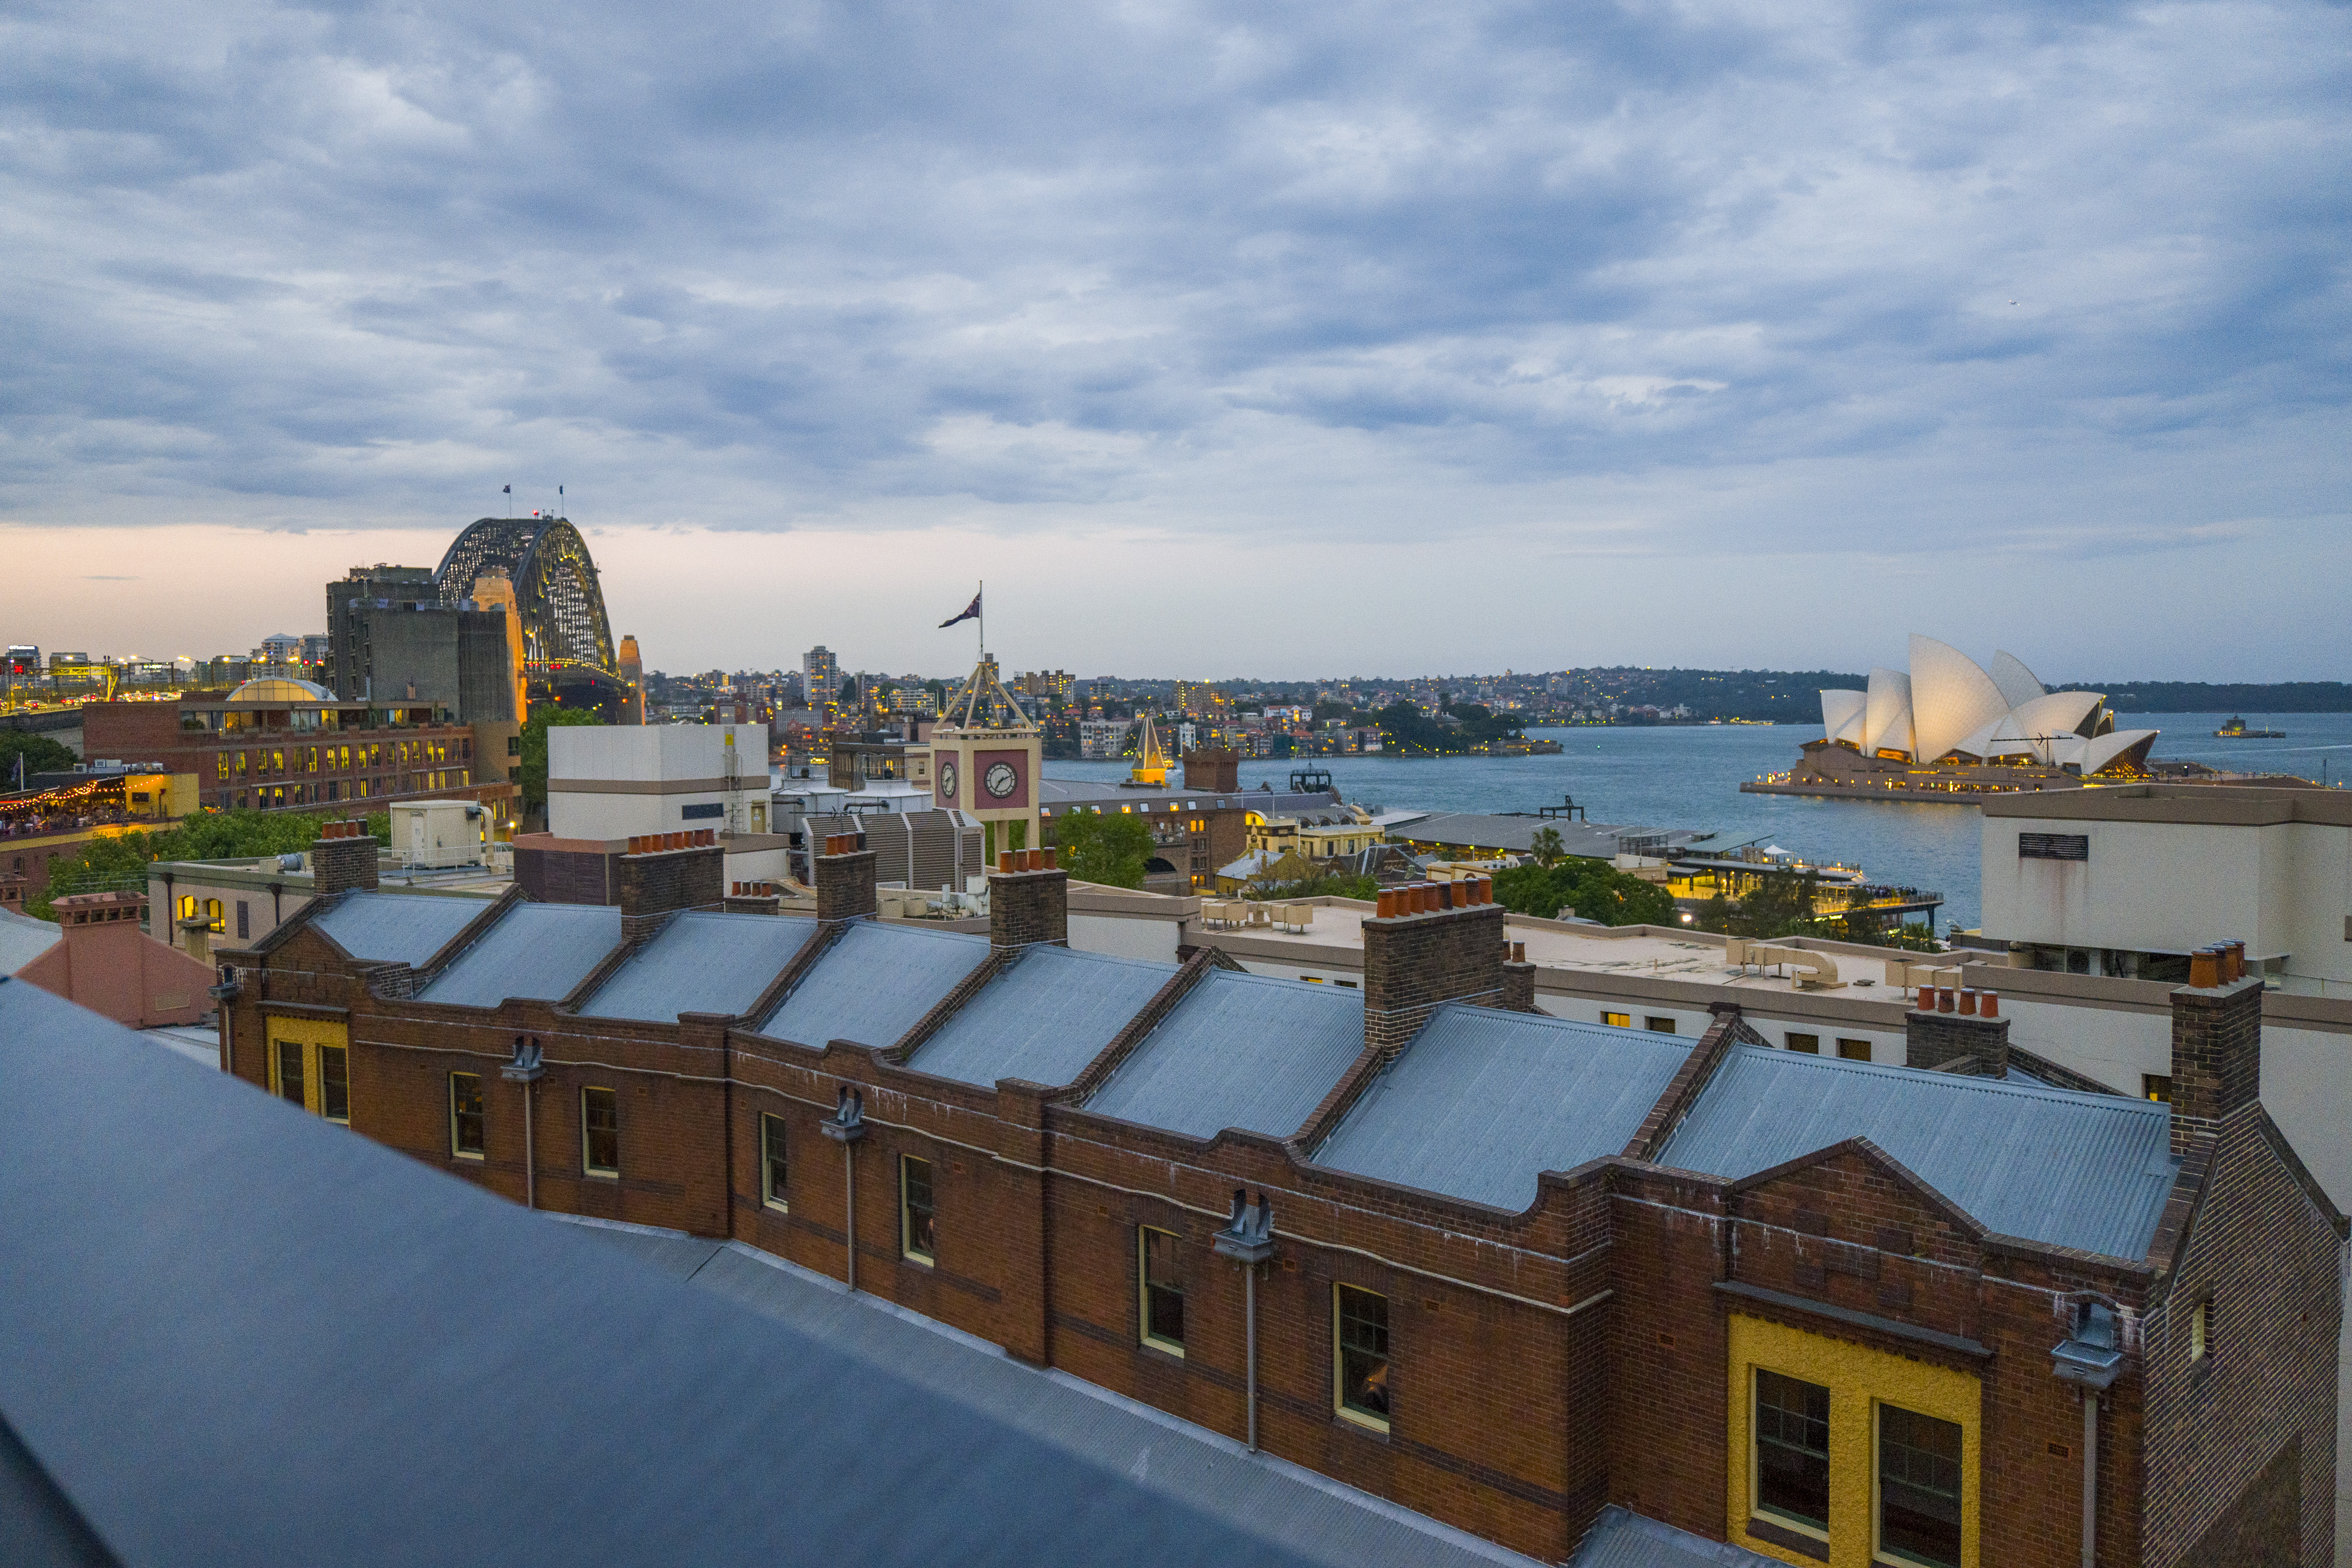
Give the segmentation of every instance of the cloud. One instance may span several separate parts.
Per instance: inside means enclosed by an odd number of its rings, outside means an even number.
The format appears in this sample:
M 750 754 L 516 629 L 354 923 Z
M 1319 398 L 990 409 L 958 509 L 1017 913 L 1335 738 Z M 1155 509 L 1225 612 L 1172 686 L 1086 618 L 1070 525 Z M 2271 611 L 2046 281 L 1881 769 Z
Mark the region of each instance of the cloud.
M 2061 559 L 2202 550 L 2250 519 L 2333 544 L 2352 442 L 2352 302 L 2347 296 L 2352 11 L 2310 0 L 2137 5 L 1625 0 L 1598 6 L 1346 5 L 1281 11 L 1222 0 L 947 6 L 919 4 L 278 5 L 19 6 L 0 21 L 0 213 L 12 280 L 0 296 L 0 519 L 90 522 L 133 511 L 280 528 L 464 520 L 511 481 L 535 497 L 564 481 L 583 515 L 739 531 L 931 528 L 983 508 L 1001 536 L 1064 527 L 1070 507 L 1199 536 L 1440 543 L 1525 517 L 1538 552 L 1607 551 L 1936 553 L 1962 535 Z

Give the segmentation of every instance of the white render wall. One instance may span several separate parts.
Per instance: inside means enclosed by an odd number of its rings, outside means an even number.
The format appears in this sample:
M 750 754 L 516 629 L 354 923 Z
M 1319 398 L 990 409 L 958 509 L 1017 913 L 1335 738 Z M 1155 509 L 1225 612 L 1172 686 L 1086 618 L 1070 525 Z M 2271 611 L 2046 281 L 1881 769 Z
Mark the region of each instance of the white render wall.
M 768 795 L 767 734 L 763 725 L 574 726 L 549 730 L 549 829 L 559 837 L 609 839 L 688 829 L 726 827 L 725 818 L 709 810 L 724 803 L 719 782 L 725 771 L 727 736 L 734 735 L 738 773 L 747 799 L 764 803 Z M 581 782 L 590 788 L 565 790 L 565 782 Z M 692 817 L 685 814 L 688 805 L 703 808 Z

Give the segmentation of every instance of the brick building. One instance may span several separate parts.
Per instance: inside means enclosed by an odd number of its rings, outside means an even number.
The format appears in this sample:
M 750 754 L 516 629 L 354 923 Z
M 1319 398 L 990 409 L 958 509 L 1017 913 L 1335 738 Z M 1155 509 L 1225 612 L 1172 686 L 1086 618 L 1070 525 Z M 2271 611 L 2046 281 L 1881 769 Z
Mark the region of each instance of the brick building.
M 240 953 L 222 1034 L 232 1071 L 440 1169 L 533 1206 L 741 1241 L 1107 1388 L 1548 1562 L 1633 1519 L 1655 1553 L 1723 1542 L 1764 1561 L 1982 1567 L 2327 1562 L 2333 1538 L 2336 1361 L 2346 1228 L 2260 1103 L 2261 986 L 2212 954 L 2175 998 L 2172 1102 L 2050 1088 L 2010 1059 L 2007 1019 L 1957 1013 L 1947 992 L 1910 1016 L 1916 1066 L 1816 1057 L 1768 1046 L 1727 996 L 1701 1038 L 1633 1033 L 1534 1014 L 1534 966 L 1511 959 L 1479 883 L 1393 890 L 1366 922 L 1359 992 L 1242 973 L 1205 947 L 1171 965 L 1069 950 L 1064 876 L 1030 858 L 993 875 L 987 936 L 876 921 L 869 852 L 823 857 L 815 920 L 711 910 L 719 847 L 685 844 L 627 856 L 616 909 L 557 909 L 509 897 L 461 923 L 357 886 Z
M 160 764 L 166 773 L 194 775 L 202 805 L 221 809 L 269 809 L 361 802 L 367 810 L 401 797 L 478 800 L 503 820 L 511 820 L 520 788 L 507 779 L 504 757 L 480 755 L 475 731 L 429 703 L 341 701 L 311 682 L 268 679 L 172 701 L 92 702 L 84 708 L 84 747 L 89 755 Z

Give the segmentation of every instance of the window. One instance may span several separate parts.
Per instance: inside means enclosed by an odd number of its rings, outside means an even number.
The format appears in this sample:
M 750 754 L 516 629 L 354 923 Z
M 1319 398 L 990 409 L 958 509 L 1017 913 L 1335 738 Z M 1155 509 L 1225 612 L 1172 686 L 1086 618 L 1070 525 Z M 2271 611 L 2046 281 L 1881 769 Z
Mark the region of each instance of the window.
M 1668 1016 L 1650 1016 L 1645 1017 L 1645 1027 L 1648 1031 L 1673 1034 L 1676 1032 L 1676 1020 Z
M 761 1196 L 764 1205 L 780 1210 L 788 1209 L 787 1191 L 786 1125 L 782 1118 L 764 1113 L 761 1118 Z
M 275 1090 L 282 1097 L 298 1105 L 307 1105 L 305 1077 L 305 1054 L 303 1045 L 299 1041 L 278 1040 L 273 1043 Z
M 902 1257 L 929 1266 L 935 1258 L 936 1231 L 930 1162 L 908 1156 L 900 1157 Z
M 1175 1234 L 1147 1226 L 1139 1226 L 1139 1334 L 1143 1342 L 1181 1356 L 1184 1351 L 1184 1294 L 1179 1247 L 1181 1239 Z
M 247 938 L 249 934 L 249 907 L 247 900 L 239 900 L 236 903 L 236 935 L 241 939 Z
M 2200 1363 L 2210 1353 L 2211 1344 L 2210 1330 L 2211 1302 L 2208 1300 L 2199 1301 L 2191 1310 L 2189 1317 L 2189 1358 L 2192 1363 Z
M 1755 1374 L 1755 1509 L 1758 1513 L 1812 1534 L 1825 1536 L 1829 1521 L 1829 1389 L 1759 1368 Z
M 2018 841 L 2018 855 L 2021 859 L 2030 858 L 2078 861 L 2087 861 L 2087 835 L 2077 835 L 2021 832 Z
M 449 1074 L 451 1152 L 457 1157 L 478 1160 L 485 1157 L 485 1115 L 480 1076 L 475 1073 L 453 1072 Z
M 1882 1560 L 1941 1568 L 1957 1568 L 1960 1561 L 1962 1429 L 1958 1425 L 1887 1405 L 1878 1406 L 1877 1552 Z
M 1839 1038 L 1837 1042 L 1838 1057 L 1843 1059 L 1866 1061 L 1872 1060 L 1872 1045 L 1868 1039 Z
M 320 1071 L 320 1114 L 328 1120 L 346 1124 L 350 1121 L 350 1105 L 347 1047 L 322 1044 L 318 1050 Z
M 1391 1412 L 1388 1300 L 1380 1294 L 1343 1285 L 1334 1285 L 1336 1409 L 1340 1415 L 1385 1433 L 1389 1428 Z
M 618 1175 L 618 1123 L 617 1093 L 614 1089 L 591 1087 L 583 1089 L 583 1168 L 588 1173 Z
M 1817 1035 L 1792 1032 L 1786 1036 L 1787 1048 L 1790 1051 L 1804 1054 L 1820 1054 L 1820 1038 Z
M 2149 1100 L 2169 1103 L 2172 1098 L 2172 1078 L 2168 1075 L 2143 1074 L 2142 1079 L 2144 1098 Z
M 205 914 L 207 923 L 207 930 L 211 932 L 219 934 L 224 929 L 223 903 L 219 899 L 206 900 L 205 906 Z M 239 934 L 244 936 L 244 922 L 241 918 Z
M 1601 1020 L 1605 1026 L 1630 1027 L 1630 1016 L 1622 1013 L 1603 1011 Z

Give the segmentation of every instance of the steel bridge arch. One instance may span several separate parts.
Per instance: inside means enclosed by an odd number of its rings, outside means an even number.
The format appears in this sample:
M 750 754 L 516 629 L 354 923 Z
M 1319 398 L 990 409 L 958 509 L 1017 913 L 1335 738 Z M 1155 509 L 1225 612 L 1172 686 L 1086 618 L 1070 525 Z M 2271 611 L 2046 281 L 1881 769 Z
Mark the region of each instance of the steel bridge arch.
M 528 679 L 535 694 L 571 685 L 623 686 L 617 655 L 597 571 L 583 536 L 562 518 L 482 519 L 465 529 L 449 546 L 434 575 L 441 602 L 452 605 L 473 596 L 475 582 L 485 571 L 502 570 L 512 583 L 520 613 Z

